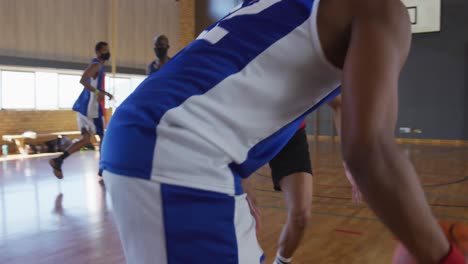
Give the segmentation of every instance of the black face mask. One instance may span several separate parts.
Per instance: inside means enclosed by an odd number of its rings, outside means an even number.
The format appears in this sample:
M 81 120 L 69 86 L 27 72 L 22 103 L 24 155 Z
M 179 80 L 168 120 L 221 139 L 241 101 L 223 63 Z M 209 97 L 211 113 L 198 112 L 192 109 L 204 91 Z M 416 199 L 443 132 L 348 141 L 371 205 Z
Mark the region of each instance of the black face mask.
M 106 61 L 110 59 L 111 55 L 109 51 L 108 53 L 101 54 L 100 58 Z
M 155 55 L 160 59 L 164 59 L 167 55 L 168 49 L 166 48 L 154 48 Z

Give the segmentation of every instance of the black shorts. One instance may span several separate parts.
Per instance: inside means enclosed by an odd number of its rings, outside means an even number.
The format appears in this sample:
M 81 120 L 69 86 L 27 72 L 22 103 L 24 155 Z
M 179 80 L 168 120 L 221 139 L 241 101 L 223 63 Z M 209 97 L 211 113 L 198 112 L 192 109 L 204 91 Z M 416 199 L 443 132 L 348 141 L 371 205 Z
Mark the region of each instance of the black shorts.
M 269 163 L 272 173 L 272 177 L 274 188 L 275 190 L 280 191 L 280 182 L 284 177 L 295 173 L 304 172 L 312 174 L 312 169 L 310 156 L 309 151 L 309 146 L 307 141 L 307 137 L 305 128 L 300 128 L 294 135 L 285 146 Z

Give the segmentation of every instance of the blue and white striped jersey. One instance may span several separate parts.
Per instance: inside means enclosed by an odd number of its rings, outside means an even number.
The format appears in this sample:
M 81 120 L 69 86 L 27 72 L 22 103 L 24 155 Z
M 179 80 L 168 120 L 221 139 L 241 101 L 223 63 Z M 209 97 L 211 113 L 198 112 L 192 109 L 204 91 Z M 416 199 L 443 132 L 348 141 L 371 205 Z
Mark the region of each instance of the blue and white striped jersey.
M 108 127 L 103 146 L 101 168 L 116 174 L 153 180 L 164 183 L 230 194 L 241 193 L 240 181 L 269 161 L 286 143 L 295 132 L 306 115 L 328 99 L 338 94 L 341 77 L 341 71 L 330 64 L 324 56 L 318 36 L 316 19 L 318 0 L 251 0 L 210 27 L 178 54 L 158 72 L 148 77 L 117 109 Z
M 89 118 L 101 118 L 103 115 L 103 110 L 96 95 L 88 90 L 89 89 L 84 88 L 80 95 L 75 102 L 72 109 L 77 112 Z M 102 86 L 104 75 L 104 64 L 97 58 L 91 59 L 91 64 L 99 63 L 100 67 L 100 70 L 96 79 L 90 78 L 89 83 L 94 87 L 102 91 Z

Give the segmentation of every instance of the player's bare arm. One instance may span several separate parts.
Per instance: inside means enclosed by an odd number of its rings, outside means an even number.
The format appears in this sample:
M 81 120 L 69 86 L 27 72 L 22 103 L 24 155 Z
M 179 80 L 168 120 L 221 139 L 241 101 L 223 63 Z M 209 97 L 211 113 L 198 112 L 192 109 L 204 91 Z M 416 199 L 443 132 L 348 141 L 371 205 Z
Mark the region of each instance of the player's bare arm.
M 449 252 L 449 244 L 434 218 L 426 201 L 421 185 L 412 165 L 408 159 L 401 151 L 394 141 L 394 130 L 396 125 L 398 105 L 398 80 L 409 51 L 411 36 L 409 19 L 406 10 L 399 0 L 356 0 L 355 14 L 351 26 L 351 37 L 344 66 L 342 127 L 347 128 L 342 131 L 342 149 L 345 160 L 365 198 L 374 211 L 391 230 L 409 249 L 421 263 L 437 263 Z
M 91 78 L 95 78 L 98 74 L 100 70 L 100 65 L 97 63 L 93 63 L 88 66 L 82 75 L 80 82 L 84 87 L 90 91 L 98 94 L 99 98 L 99 100 L 103 100 L 104 99 L 104 95 L 107 95 L 111 100 L 113 97 L 113 95 L 109 93 L 102 90 L 100 90 L 90 84 L 88 80 Z

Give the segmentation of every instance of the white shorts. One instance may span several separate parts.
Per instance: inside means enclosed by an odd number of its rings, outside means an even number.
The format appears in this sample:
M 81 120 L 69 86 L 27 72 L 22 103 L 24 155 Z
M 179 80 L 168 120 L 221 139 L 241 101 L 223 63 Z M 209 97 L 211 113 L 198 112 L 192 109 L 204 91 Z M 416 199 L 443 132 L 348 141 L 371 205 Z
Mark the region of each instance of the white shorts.
M 102 135 L 103 133 L 103 118 L 90 118 L 81 114 L 82 113 L 77 113 L 77 119 L 78 129 L 81 131 L 86 130 L 89 134 L 93 135 L 97 134 L 98 135 Z
M 117 175 L 104 170 L 104 181 L 112 199 L 113 212 L 128 264 L 168 264 L 205 264 L 209 263 L 230 264 L 259 264 L 265 259 L 256 237 L 255 221 L 250 212 L 245 194 L 236 196 L 164 184 L 153 181 Z

